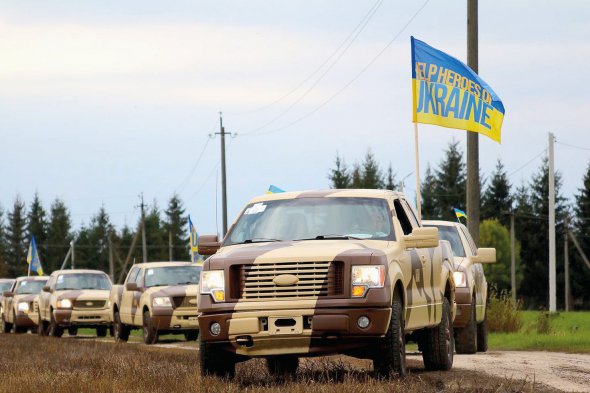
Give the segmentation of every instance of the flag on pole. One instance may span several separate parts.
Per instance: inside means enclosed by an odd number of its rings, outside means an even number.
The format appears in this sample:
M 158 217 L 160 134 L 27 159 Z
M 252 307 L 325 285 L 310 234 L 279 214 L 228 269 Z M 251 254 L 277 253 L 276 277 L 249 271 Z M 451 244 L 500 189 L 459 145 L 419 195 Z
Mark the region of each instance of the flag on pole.
M 466 213 L 462 210 L 455 208 L 453 208 L 454 211 L 457 218 L 458 219 L 462 217 L 467 218 Z
M 34 236 L 33 234 L 30 243 L 27 258 L 27 262 L 29 266 L 29 276 L 31 273 L 35 273 L 40 276 L 44 275 Z
M 430 124 L 480 133 L 498 142 L 501 142 L 501 131 L 505 110 L 501 100 L 486 82 L 481 79 L 473 70 L 461 61 L 420 41 L 411 36 L 412 78 L 413 106 L 413 122 Z
M 189 234 L 190 250 L 191 262 L 196 263 L 202 262 L 202 258 L 198 251 L 198 234 L 196 230 L 189 215 L 188 219 L 189 223 Z
M 270 185 L 269 190 L 268 188 L 267 194 L 282 193 L 285 191 L 273 185 Z

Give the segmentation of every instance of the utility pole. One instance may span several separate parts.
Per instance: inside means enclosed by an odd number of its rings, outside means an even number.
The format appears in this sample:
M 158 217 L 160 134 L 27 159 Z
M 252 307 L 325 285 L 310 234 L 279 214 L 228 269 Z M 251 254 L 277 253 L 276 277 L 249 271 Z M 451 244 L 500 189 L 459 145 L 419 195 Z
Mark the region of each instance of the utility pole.
M 75 243 L 73 239 L 70 243 L 71 249 L 71 269 L 75 269 Z
M 564 245 L 564 264 L 565 286 L 565 291 L 564 295 L 565 303 L 565 311 L 570 311 L 570 289 L 569 266 L 569 261 L 568 238 L 568 230 L 569 232 L 567 218 L 565 222 Z
M 467 187 L 466 194 L 467 226 L 469 231 L 477 245 L 479 246 L 479 226 L 480 204 L 479 157 L 479 134 L 475 132 L 467 131 Z M 467 0 L 467 65 L 476 73 L 478 73 L 478 0 Z
M 113 249 L 112 242 L 110 234 L 108 238 L 109 256 L 109 275 L 111 279 L 112 282 L 114 282 L 114 264 Z
M 142 246 L 143 262 L 146 263 L 147 261 L 147 245 L 146 240 L 145 219 L 145 206 L 144 202 L 143 193 L 142 192 L 140 196 L 141 198 L 141 202 L 140 206 L 141 210 L 141 224 L 142 242 Z
M 511 261 L 511 284 L 512 300 L 516 306 L 516 273 L 515 250 L 515 220 L 514 213 L 511 213 L 510 218 L 510 239 Z
M 221 149 L 221 159 L 222 193 L 222 237 L 224 237 L 227 232 L 227 209 L 226 168 L 226 159 L 225 136 L 228 135 L 234 137 L 238 134 L 227 133 L 224 128 L 222 118 L 222 114 L 220 111 L 220 132 L 215 133 L 215 135 L 220 135 Z
M 169 248 L 169 261 L 173 261 L 173 255 L 172 238 L 172 234 L 170 230 L 168 231 L 169 237 L 168 235 L 169 240 L 168 244 Z
M 554 137 L 552 133 L 548 133 L 548 158 L 549 172 L 548 176 L 549 184 L 549 253 L 549 312 L 556 312 L 556 246 L 555 223 L 555 195 L 554 172 Z

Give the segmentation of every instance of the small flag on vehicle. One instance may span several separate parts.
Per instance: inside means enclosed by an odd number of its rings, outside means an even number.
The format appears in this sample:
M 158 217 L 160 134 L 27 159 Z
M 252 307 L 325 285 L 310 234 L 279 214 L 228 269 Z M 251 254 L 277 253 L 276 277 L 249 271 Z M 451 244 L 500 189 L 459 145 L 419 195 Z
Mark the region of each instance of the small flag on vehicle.
M 267 194 L 281 193 L 285 192 L 285 191 L 273 185 L 270 185 L 269 190 L 268 188 Z
M 29 275 L 33 272 L 40 276 L 44 275 L 34 236 L 32 235 L 27 257 L 27 262 L 29 266 L 28 275 Z
M 190 250 L 191 262 L 196 263 L 202 262 L 202 258 L 198 252 L 198 234 L 195 228 L 189 215 L 188 219 L 189 223 L 189 234 Z
M 455 208 L 453 208 L 454 211 L 457 218 L 458 219 L 462 217 L 467 218 L 466 213 L 462 210 Z

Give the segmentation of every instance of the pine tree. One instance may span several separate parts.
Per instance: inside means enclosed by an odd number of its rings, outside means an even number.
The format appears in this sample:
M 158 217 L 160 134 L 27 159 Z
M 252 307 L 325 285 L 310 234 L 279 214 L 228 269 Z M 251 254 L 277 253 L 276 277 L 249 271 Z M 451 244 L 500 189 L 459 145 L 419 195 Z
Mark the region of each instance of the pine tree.
M 439 218 L 446 220 L 456 220 L 453 208 L 464 208 L 466 197 L 466 171 L 463 154 L 459 149 L 459 141 L 452 141 L 449 144 L 444 157 L 435 173 L 436 180 L 435 195 L 437 207 L 439 209 Z
M 27 221 L 27 239 L 31 240 L 31 236 L 35 236 L 38 251 L 42 264 L 45 262 L 46 254 L 46 245 L 48 225 L 46 212 L 42 205 L 37 192 L 35 192 L 34 198 L 29 209 Z
M 340 189 L 350 188 L 351 178 L 349 172 L 344 160 L 337 153 L 335 161 L 335 168 L 330 171 L 329 179 L 331 180 L 331 188 Z
M 507 174 L 500 159 L 498 159 L 495 170 L 492 174 L 490 183 L 482 197 L 482 202 L 481 217 L 482 221 L 486 219 L 496 219 L 505 226 L 509 227 L 509 217 L 508 213 L 512 211 L 513 199 L 511 192 L 511 185 L 508 179 Z
M 371 150 L 369 149 L 366 154 L 362 166 L 362 188 L 369 189 L 382 189 L 384 186 L 381 170 Z
M 169 259 L 168 252 L 168 233 L 163 222 L 162 222 L 159 209 L 155 200 L 154 201 L 152 207 L 146 216 L 145 220 L 146 236 L 146 240 L 148 251 L 148 261 L 166 261 Z
M 183 207 L 182 202 L 177 194 L 174 194 L 169 201 L 168 206 L 165 212 L 166 218 L 165 226 L 166 230 L 172 237 L 172 260 L 180 261 L 188 259 L 188 246 L 189 242 L 187 225 L 188 221 Z
M 59 199 L 55 199 L 51 204 L 50 213 L 45 251 L 46 255 L 43 265 L 44 271 L 48 274 L 60 268 L 67 253 L 70 246 L 69 243 L 73 238 L 70 214 L 66 206 L 63 201 Z
M 76 263 L 77 266 L 90 268 L 105 271 L 109 271 L 109 237 L 113 234 L 114 230 L 108 214 L 102 205 L 98 212 L 93 216 L 87 229 L 88 250 L 91 252 L 86 255 L 85 260 Z M 77 243 L 83 243 L 80 239 Z
M 389 190 L 395 190 L 397 189 L 396 182 L 396 177 L 394 173 L 392 168 L 392 164 L 390 163 L 388 167 L 387 174 L 385 182 L 385 188 Z
M 6 246 L 5 230 L 4 215 L 4 211 L 1 205 L 0 207 L 0 277 L 7 277 L 8 273 L 8 267 L 6 263 L 6 259 L 5 259 L 7 247 Z
M 583 184 L 575 196 L 574 216 L 573 225 L 580 246 L 588 256 L 590 248 L 590 163 L 583 179 Z M 572 295 L 576 301 L 581 302 L 583 310 L 590 308 L 590 291 L 588 291 L 588 284 L 590 281 L 590 269 L 586 266 L 578 252 L 570 246 L 570 277 L 571 291 Z
M 436 196 L 437 182 L 429 163 L 426 169 L 425 176 L 421 184 L 421 205 L 422 215 L 424 219 L 439 219 L 441 214 L 439 209 L 437 200 Z
M 25 205 L 20 196 L 17 195 L 12 210 L 8 214 L 8 224 L 6 234 L 7 244 L 6 261 L 7 259 L 8 274 L 13 277 L 21 276 L 26 274 L 28 270 L 26 261 L 28 244 L 26 236 L 26 216 Z
M 359 163 L 355 163 L 351 175 L 351 179 L 350 188 L 356 189 L 363 188 L 363 177 Z

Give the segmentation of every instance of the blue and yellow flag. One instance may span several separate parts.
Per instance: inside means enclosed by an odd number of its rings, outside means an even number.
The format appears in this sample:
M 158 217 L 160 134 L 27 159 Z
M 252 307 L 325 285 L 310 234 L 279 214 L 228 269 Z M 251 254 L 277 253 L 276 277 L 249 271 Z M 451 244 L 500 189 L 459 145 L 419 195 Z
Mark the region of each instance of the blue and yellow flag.
M 467 218 L 466 213 L 462 210 L 455 208 L 453 208 L 454 211 L 457 218 L 459 219 L 461 217 Z
M 430 124 L 476 132 L 487 136 L 497 142 L 501 142 L 501 129 L 505 112 L 504 107 L 500 99 L 487 83 L 480 78 L 474 71 L 461 61 L 416 39 L 411 37 L 413 109 L 413 122 Z
M 32 235 L 27 257 L 27 262 L 29 265 L 29 275 L 32 273 L 36 273 L 40 276 L 44 275 L 34 236 Z
M 285 191 L 273 185 L 270 185 L 269 190 L 268 188 L 267 194 L 281 193 Z
M 202 258 L 198 251 L 198 234 L 195 228 L 189 215 L 188 219 L 189 225 L 189 234 L 190 250 L 191 262 L 196 263 L 202 262 Z

